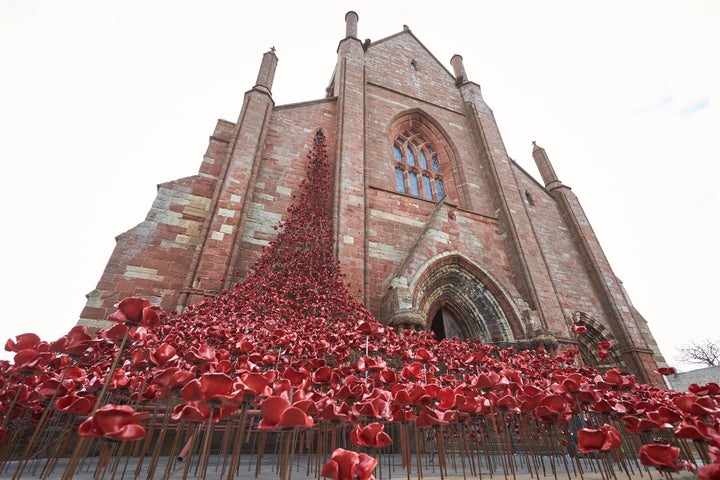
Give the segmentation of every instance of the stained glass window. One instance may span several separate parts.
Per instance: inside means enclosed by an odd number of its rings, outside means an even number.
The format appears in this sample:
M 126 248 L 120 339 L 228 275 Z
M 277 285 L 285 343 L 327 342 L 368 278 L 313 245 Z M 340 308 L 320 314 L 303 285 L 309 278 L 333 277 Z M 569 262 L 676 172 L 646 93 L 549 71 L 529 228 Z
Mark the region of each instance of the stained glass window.
M 431 181 L 429 177 L 425 175 L 422 176 L 423 190 L 423 195 L 426 199 L 430 200 L 434 199 L 433 198 L 431 186 Z
M 410 193 L 415 196 L 419 196 L 419 191 L 418 184 L 417 173 L 410 171 L 409 174 Z
M 405 192 L 404 173 L 403 169 L 402 169 L 398 167 L 395 168 L 396 190 L 399 192 Z
M 445 192 L 441 177 L 441 167 L 439 155 L 423 137 L 413 130 L 407 130 L 399 133 L 395 140 L 393 147 L 393 157 L 395 165 L 395 175 L 396 191 L 423 198 L 432 201 L 438 201 L 443 198 Z

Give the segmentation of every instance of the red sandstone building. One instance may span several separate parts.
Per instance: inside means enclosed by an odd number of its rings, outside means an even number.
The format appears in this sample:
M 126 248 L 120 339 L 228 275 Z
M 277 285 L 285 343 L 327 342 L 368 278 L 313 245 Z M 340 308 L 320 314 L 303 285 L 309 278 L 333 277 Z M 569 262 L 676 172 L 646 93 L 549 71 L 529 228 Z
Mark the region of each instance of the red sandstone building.
M 497 344 L 552 348 L 576 345 L 587 364 L 598 365 L 598 341 L 610 341 L 613 347 L 603 365 L 620 367 L 648 383 L 663 385 L 655 370 L 665 363 L 643 317 L 636 311 L 612 270 L 575 194 L 559 180 L 544 149 L 535 145 L 532 152 L 543 180 L 539 183 L 508 157 L 492 111 L 482 98 L 480 86 L 467 78 L 460 55 L 451 58 L 452 73 L 430 53 L 409 29 L 372 43 L 357 39 L 357 14 L 346 14 L 346 37 L 339 42 L 337 63 L 325 98 L 289 105 L 275 105 L 271 91 L 277 60 L 273 50 L 264 54 L 256 83 L 246 94 L 236 124 L 219 119 L 197 175 L 161 184 L 146 220 L 117 238 L 117 245 L 95 290 L 90 293 L 79 323 L 98 328 L 119 300 L 130 295 L 148 297 L 168 311 L 180 311 L 191 303 L 231 286 L 251 268 L 275 233 L 273 227 L 282 218 L 305 172 L 306 156 L 318 128 L 325 133 L 334 166 L 332 218 L 336 252 L 352 290 L 382 322 L 399 327 L 434 330 L 439 337 L 473 338 Z M 572 334 L 573 324 L 586 325 L 587 334 Z

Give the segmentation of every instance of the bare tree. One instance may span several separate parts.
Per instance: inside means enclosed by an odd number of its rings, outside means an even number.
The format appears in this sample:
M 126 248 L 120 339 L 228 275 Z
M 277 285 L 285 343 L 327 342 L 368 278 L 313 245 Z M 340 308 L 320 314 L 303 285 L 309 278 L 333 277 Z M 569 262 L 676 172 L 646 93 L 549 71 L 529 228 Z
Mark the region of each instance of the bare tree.
M 720 342 L 714 341 L 707 339 L 693 339 L 687 343 L 677 347 L 676 360 L 680 362 L 694 364 L 702 364 L 708 366 L 713 366 L 720 365 Z

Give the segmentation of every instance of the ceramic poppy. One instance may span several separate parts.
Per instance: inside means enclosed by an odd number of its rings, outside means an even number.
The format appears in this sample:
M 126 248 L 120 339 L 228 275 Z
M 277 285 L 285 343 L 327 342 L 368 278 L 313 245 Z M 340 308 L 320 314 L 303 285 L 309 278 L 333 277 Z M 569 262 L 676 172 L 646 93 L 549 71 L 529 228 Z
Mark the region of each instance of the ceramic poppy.
M 261 418 L 257 428 L 264 429 L 273 429 L 299 427 L 303 428 L 312 426 L 314 423 L 313 419 L 304 412 L 300 408 L 292 406 L 285 396 L 273 396 L 266 399 L 260 404 Z
M 350 433 L 350 440 L 353 444 L 366 447 L 379 448 L 385 447 L 391 445 L 393 442 L 387 433 L 384 432 L 384 425 L 376 421 L 365 426 L 358 424 Z
M 605 424 L 599 429 L 589 429 L 587 428 L 579 429 L 577 433 L 577 440 L 578 450 L 583 453 L 588 453 L 598 451 L 605 451 L 621 447 L 621 436 L 617 429 L 610 425 Z
M 663 444 L 646 444 L 641 447 L 639 451 L 639 458 L 642 464 L 648 466 L 653 466 L 666 471 L 678 471 L 684 466 L 678 462 L 679 458 L 680 449 L 674 446 Z
M 322 469 L 320 475 L 325 478 L 330 478 L 334 480 L 376 480 L 372 472 L 377 464 L 377 460 L 369 455 L 338 448 L 332 454 L 330 461 L 325 464 Z
M 144 427 L 139 424 L 140 420 L 145 417 L 147 412 L 135 412 L 132 407 L 125 405 L 121 405 L 107 404 L 99 409 L 88 419 L 80 425 L 78 432 L 80 436 L 93 437 L 99 437 L 122 441 L 136 440 L 142 438 L 146 435 L 146 431 Z

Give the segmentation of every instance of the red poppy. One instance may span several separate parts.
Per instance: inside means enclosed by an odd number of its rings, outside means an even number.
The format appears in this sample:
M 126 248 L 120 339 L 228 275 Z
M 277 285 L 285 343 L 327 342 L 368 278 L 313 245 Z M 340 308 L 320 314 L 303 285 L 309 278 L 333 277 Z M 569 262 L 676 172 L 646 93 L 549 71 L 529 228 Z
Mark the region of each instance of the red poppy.
M 353 405 L 353 414 L 357 417 L 365 417 L 391 419 L 391 413 L 390 404 L 391 394 L 388 392 L 376 388 L 373 396 L 361 401 L 357 402 Z
M 350 433 L 350 439 L 353 444 L 366 447 L 379 448 L 385 447 L 391 445 L 393 442 L 387 433 L 384 432 L 384 425 L 380 423 L 375 422 L 364 426 L 362 424 L 358 424 Z
M 257 428 L 264 429 L 288 428 L 297 427 L 310 427 L 314 424 L 313 419 L 304 412 L 300 408 L 292 406 L 285 396 L 273 396 L 264 400 L 260 405 L 261 418 Z
M 209 416 L 213 409 L 202 403 L 195 401 L 177 405 L 173 411 L 172 420 L 187 420 L 195 422 L 204 422 L 208 420 Z
M 666 375 L 672 375 L 676 374 L 676 369 L 673 367 L 661 367 L 663 368 L 658 368 L 657 372 L 661 375 L 665 376 Z
M 40 351 L 44 351 L 48 350 L 42 346 L 47 347 L 46 342 L 42 342 L 39 337 L 39 336 L 34 333 L 26 333 L 15 336 L 15 341 L 8 339 L 5 345 L 5 350 L 11 352 L 18 352 L 22 350 L 32 349 Z
M 37 350 L 33 348 L 18 351 L 15 355 L 13 359 L 14 364 L 12 368 L 15 371 L 24 374 L 33 374 L 41 372 L 49 361 L 52 354 L 46 351 Z
M 194 372 L 184 371 L 176 367 L 169 367 L 162 370 L 156 371 L 155 376 L 152 381 L 152 385 L 157 388 L 159 398 L 165 398 L 171 395 L 174 390 L 184 387 L 187 383 L 195 378 Z
M 401 377 L 406 380 L 414 379 L 419 378 L 422 373 L 423 365 L 419 362 L 414 362 L 404 366 L 401 373 Z
M 121 405 L 107 404 L 96 411 L 91 417 L 81 424 L 78 431 L 79 435 L 89 437 L 100 437 L 123 441 L 140 439 L 146 435 L 146 429 L 138 422 L 146 416 L 147 412 L 135 412 L 131 406 L 127 405 Z
M 664 471 L 678 471 L 684 467 L 689 467 L 692 465 L 687 462 L 678 462 L 679 458 L 680 448 L 665 444 L 646 444 L 641 447 L 639 451 L 639 457 L 642 464 L 648 466 L 653 466 Z
M 541 400 L 540 404 L 535 410 L 536 417 L 541 421 L 545 423 L 566 423 L 569 419 L 571 415 L 571 411 L 566 404 L 565 398 L 560 395 L 549 395 Z
M 657 421 L 644 418 L 639 418 L 635 416 L 630 415 L 622 417 L 625 429 L 634 434 L 637 434 L 646 431 L 658 430 L 664 427 L 665 425 Z
M 50 344 L 50 350 L 54 352 L 61 353 L 69 355 L 78 356 L 82 355 L 88 348 L 92 347 L 101 340 L 91 337 L 89 334 L 86 327 L 81 325 L 76 325 L 64 336 Z
M 679 438 L 685 438 L 695 440 L 704 440 L 709 438 L 708 427 L 701 421 L 694 421 L 691 423 L 683 420 L 674 431 L 675 436 Z
M 120 323 L 127 323 L 149 327 L 155 327 L 159 325 L 161 321 L 159 314 L 159 307 L 153 307 L 148 300 L 136 297 L 127 297 L 114 306 L 118 309 L 108 317 L 108 320 L 114 321 Z
M 210 363 L 218 361 L 215 350 L 210 347 L 206 345 L 199 347 L 192 347 L 187 351 L 185 355 L 185 359 L 189 362 L 197 365 Z
M 720 385 L 714 382 L 710 382 L 703 385 L 694 384 L 694 383 L 688 386 L 688 392 L 698 395 L 715 395 L 720 394 Z
M 385 329 L 380 322 L 367 320 L 361 320 L 358 325 L 358 330 L 366 334 L 380 334 L 384 333 Z
M 720 410 L 713 398 L 706 396 L 700 397 L 692 393 L 688 393 L 675 397 L 673 400 L 677 407 L 685 412 L 695 415 L 700 416 L 714 414 L 720 412 Z
M 321 472 L 321 476 L 335 480 L 376 480 L 372 472 L 377 464 L 377 460 L 369 455 L 339 448 L 332 452 L 331 460 L 324 465 Z
M 621 446 L 621 439 L 620 434 L 616 428 L 605 423 L 600 429 L 589 429 L 585 428 L 578 430 L 577 434 L 578 450 L 583 453 L 599 451 L 606 451 L 611 449 L 615 449 Z
M 587 333 L 588 330 L 586 326 L 582 325 L 574 325 L 572 328 L 572 332 L 580 334 Z
M 677 410 L 670 408 L 666 406 L 660 406 L 654 411 L 647 411 L 646 414 L 648 419 L 664 424 L 674 424 L 682 420 L 682 416 Z
M 75 392 L 71 392 L 57 399 L 56 403 L 56 407 L 59 411 L 82 415 L 86 415 L 90 414 L 97 400 L 96 396 L 78 396 Z
M 612 344 L 610 342 L 606 341 L 602 341 L 598 342 L 598 348 L 608 350 L 612 348 Z
M 325 405 L 319 406 L 318 418 L 324 421 L 333 422 L 339 422 L 346 421 L 348 416 L 347 413 L 350 409 L 347 403 L 343 402 L 339 407 L 330 399 L 326 397 Z
M 242 400 L 243 390 L 237 388 L 233 379 L 224 373 L 215 373 L 203 373 L 199 379 L 195 379 L 187 383 L 182 389 L 181 394 L 184 399 L 188 401 L 203 401 L 211 407 L 216 407 L 232 405 L 238 405 Z
M 713 463 L 702 466 L 698 470 L 698 480 L 720 480 L 720 463 Z

